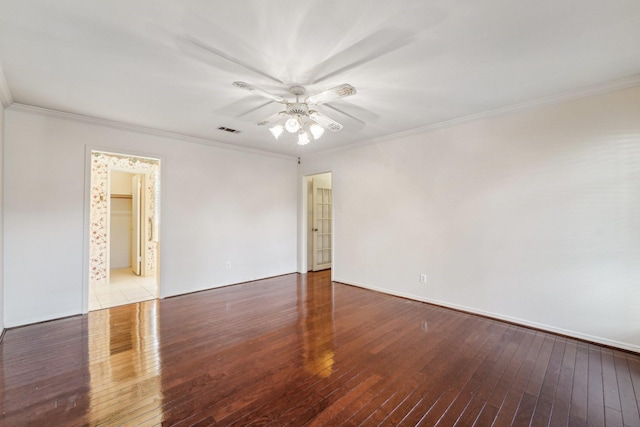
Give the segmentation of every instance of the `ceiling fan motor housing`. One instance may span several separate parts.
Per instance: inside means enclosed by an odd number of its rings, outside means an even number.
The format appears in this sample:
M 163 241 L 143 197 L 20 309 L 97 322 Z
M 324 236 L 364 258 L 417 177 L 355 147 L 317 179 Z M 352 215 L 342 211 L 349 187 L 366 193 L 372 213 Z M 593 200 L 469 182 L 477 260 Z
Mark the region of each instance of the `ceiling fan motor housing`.
M 286 111 L 288 115 L 296 116 L 294 115 L 301 116 L 308 116 L 309 112 L 308 105 L 305 103 L 291 103 L 287 105 Z
M 289 90 L 291 94 L 292 94 L 297 97 L 304 95 L 306 91 L 304 87 L 300 86 L 291 86 Z

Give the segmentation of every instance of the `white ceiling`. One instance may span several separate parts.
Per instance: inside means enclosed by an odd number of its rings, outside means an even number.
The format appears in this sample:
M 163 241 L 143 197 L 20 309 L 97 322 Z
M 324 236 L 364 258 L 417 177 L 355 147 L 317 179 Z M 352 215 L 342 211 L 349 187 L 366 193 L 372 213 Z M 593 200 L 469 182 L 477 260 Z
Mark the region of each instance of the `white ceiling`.
M 14 102 L 131 124 L 288 155 L 305 154 L 390 135 L 640 74 L 640 0 L 484 0 L 480 1 L 442 0 L 243 1 L 179 0 L 115 0 L 103 1 L 71 0 L 0 0 L 0 64 Z M 321 112 L 344 124 L 341 132 L 327 132 L 322 139 L 300 148 L 291 135 L 283 135 L 278 141 L 255 123 L 280 110 L 279 105 L 231 85 L 237 79 L 286 97 L 290 86 L 300 84 L 312 93 L 347 82 L 356 87 L 358 94 L 320 108 Z M 240 134 L 230 134 L 217 129 L 221 126 L 238 129 Z

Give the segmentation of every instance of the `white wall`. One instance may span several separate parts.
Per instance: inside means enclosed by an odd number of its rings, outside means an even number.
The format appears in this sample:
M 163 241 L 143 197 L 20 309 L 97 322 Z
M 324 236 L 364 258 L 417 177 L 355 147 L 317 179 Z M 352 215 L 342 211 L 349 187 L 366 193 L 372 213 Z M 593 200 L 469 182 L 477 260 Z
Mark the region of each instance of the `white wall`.
M 131 267 L 131 232 L 132 210 L 132 199 L 111 198 L 110 200 L 109 247 L 110 254 L 109 259 L 109 267 L 112 269 Z M 115 170 L 112 170 L 110 174 L 110 194 L 125 195 L 132 195 L 132 190 L 131 180 L 134 174 Z
M 604 94 L 470 122 L 410 136 L 302 159 L 301 176 L 326 169 L 333 172 L 334 212 L 334 280 L 489 315 L 629 349 L 640 351 L 640 86 Z M 428 275 L 427 285 L 418 282 L 421 272 Z
M 118 269 L 131 267 L 131 248 L 132 244 L 131 240 L 132 222 L 132 199 L 112 198 L 110 205 L 110 218 L 109 237 L 110 241 L 109 250 L 110 251 L 109 264 L 110 269 Z
M 134 174 L 126 172 L 115 170 L 110 171 L 110 191 L 112 194 L 127 195 L 132 195 L 132 178 Z
M 87 280 L 87 221 L 87 147 L 108 151 L 150 156 L 162 159 L 160 293 L 164 297 L 296 271 L 296 160 L 199 144 L 169 136 L 156 135 L 103 125 L 90 120 L 72 120 L 60 115 L 14 105 L 6 111 L 5 135 L 5 278 L 6 326 L 10 327 L 80 313 L 83 309 L 83 289 Z M 232 269 L 225 269 L 225 261 L 231 261 Z
M 109 235 L 110 243 L 109 248 L 110 254 L 109 261 L 111 269 L 117 269 L 131 267 L 131 263 L 132 199 L 124 199 L 112 197 L 110 201 L 110 214 Z M 132 195 L 132 178 L 135 174 L 114 170 L 110 172 L 110 194 Z

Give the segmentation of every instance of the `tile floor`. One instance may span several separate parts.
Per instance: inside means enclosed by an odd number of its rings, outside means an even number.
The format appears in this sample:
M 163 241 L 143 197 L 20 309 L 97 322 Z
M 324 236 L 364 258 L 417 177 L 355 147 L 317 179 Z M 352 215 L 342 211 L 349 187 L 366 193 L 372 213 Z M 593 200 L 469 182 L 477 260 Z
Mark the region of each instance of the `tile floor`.
M 149 277 L 136 276 L 129 267 L 121 269 L 112 269 L 110 275 L 111 284 L 105 285 L 89 285 L 89 311 L 97 310 L 122 305 L 149 300 L 157 298 L 157 288 L 155 276 Z

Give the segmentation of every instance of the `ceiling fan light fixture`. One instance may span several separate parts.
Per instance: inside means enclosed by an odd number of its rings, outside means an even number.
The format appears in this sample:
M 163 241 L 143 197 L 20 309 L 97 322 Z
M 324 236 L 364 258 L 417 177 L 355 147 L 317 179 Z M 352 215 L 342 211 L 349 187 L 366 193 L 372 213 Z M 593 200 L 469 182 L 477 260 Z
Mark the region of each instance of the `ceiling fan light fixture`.
M 310 125 L 309 129 L 315 140 L 317 140 L 321 138 L 324 133 L 324 128 L 321 126 L 315 123 L 314 123 Z
M 288 119 L 285 124 L 285 128 L 288 132 L 293 133 L 297 133 L 300 129 L 300 123 L 298 119 L 294 117 L 293 117 L 289 119 Z
M 269 129 L 273 136 L 277 139 L 279 138 L 279 136 L 283 133 L 284 129 L 285 128 L 281 125 L 277 125 L 270 128 Z
M 310 141 L 309 135 L 305 131 L 301 130 L 298 135 L 298 144 L 301 145 L 305 145 L 309 143 Z
M 290 102 L 279 96 L 260 88 L 241 81 L 234 81 L 233 86 L 253 93 L 267 99 L 284 105 L 285 109 L 257 123 L 259 126 L 274 125 L 268 129 L 277 140 L 286 131 L 292 134 L 298 134 L 298 145 L 305 145 L 322 137 L 326 130 L 334 132 L 339 131 L 343 128 L 342 124 L 310 108 L 320 104 L 325 104 L 338 99 L 354 95 L 356 91 L 354 87 L 346 83 L 314 94 L 308 97 L 301 102 L 299 98 L 307 92 L 303 86 L 291 86 L 288 91 L 295 97 L 295 101 Z

